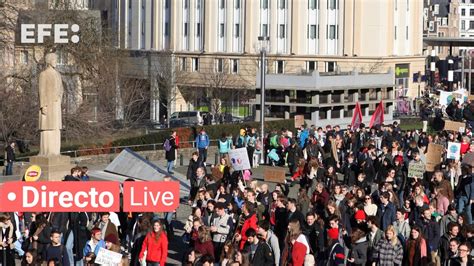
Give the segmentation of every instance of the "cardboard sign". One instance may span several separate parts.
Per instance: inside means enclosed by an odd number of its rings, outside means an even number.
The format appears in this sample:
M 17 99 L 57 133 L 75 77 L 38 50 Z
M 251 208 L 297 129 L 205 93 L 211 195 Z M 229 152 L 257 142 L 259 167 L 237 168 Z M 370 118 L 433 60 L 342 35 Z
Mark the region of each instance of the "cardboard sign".
M 264 170 L 264 180 L 265 182 L 269 182 L 284 183 L 286 176 L 285 178 L 286 172 L 286 168 L 276 167 L 265 167 Z
M 246 170 L 251 168 L 248 156 L 247 149 L 245 148 L 240 148 L 238 149 L 234 149 L 229 151 L 229 155 L 230 161 L 232 165 L 233 170 L 236 171 Z
M 219 167 L 214 167 L 210 170 L 212 171 L 212 175 L 215 179 L 216 177 L 216 180 L 219 180 L 223 178 L 223 172 L 220 171 Z
M 449 131 L 461 132 L 462 134 L 465 130 L 465 123 L 461 122 L 457 122 L 448 120 L 446 120 L 444 130 Z
M 436 168 L 441 162 L 443 153 L 444 153 L 444 146 L 439 144 L 429 143 L 428 148 L 428 152 L 426 155 L 426 163 L 425 167 L 426 171 L 433 172 L 434 172 Z
M 461 145 L 460 143 L 452 142 L 448 142 L 447 155 L 447 159 L 451 159 L 458 160 L 460 159 L 460 153 Z
M 305 124 L 305 122 L 304 115 L 296 115 L 295 114 L 294 119 L 295 128 L 299 128 Z
M 408 168 L 408 177 L 417 177 L 418 179 L 422 179 L 425 171 L 425 165 L 420 160 L 419 162 L 411 161 Z
M 26 171 L 24 176 L 24 180 L 27 182 L 33 182 L 38 180 L 41 176 L 41 170 L 40 166 L 36 165 L 31 165 Z
M 101 265 L 117 265 L 121 263 L 122 259 L 122 254 L 115 252 L 102 248 L 100 248 L 100 249 L 95 260 L 95 263 Z

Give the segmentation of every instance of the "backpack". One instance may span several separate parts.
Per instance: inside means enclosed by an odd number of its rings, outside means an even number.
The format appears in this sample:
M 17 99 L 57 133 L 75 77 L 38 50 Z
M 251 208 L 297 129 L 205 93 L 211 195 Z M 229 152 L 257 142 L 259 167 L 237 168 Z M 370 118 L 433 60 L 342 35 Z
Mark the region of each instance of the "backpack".
M 169 139 L 166 139 L 163 145 L 164 148 L 167 152 L 171 150 L 172 147 Z

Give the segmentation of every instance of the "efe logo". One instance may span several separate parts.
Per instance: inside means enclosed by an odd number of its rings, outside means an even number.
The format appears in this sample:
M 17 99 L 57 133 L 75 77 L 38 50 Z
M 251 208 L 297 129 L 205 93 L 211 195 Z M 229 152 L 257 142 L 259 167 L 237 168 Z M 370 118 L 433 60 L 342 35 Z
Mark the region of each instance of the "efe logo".
M 44 43 L 44 37 L 51 37 L 54 33 L 54 43 L 58 44 L 62 44 L 69 43 L 70 40 L 73 43 L 78 43 L 80 39 L 78 34 L 74 34 L 69 39 L 68 34 L 69 29 L 74 33 L 78 33 L 80 29 L 79 25 L 75 24 L 70 26 L 67 24 L 21 24 L 21 43 L 25 44 Z

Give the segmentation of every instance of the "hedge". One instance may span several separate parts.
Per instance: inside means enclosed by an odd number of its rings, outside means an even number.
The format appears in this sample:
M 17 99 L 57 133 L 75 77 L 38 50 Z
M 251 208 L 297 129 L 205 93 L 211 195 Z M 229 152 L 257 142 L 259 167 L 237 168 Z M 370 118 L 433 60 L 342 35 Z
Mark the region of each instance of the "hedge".
M 258 122 L 245 122 L 247 123 L 233 124 L 228 124 L 212 125 L 200 127 L 200 126 L 188 128 L 184 128 L 168 129 L 153 133 L 141 136 L 116 140 L 112 142 L 112 146 L 119 146 L 142 145 L 157 143 L 162 143 L 170 135 L 172 130 L 176 130 L 181 143 L 182 141 L 181 147 L 191 146 L 184 143 L 189 142 L 194 140 L 201 128 L 204 128 L 211 140 L 221 138 L 222 133 L 230 134 L 233 136 L 237 135 L 242 127 L 251 127 L 259 129 L 261 124 Z M 294 128 L 294 120 L 278 120 L 265 122 L 265 131 L 267 132 L 273 130 L 279 130 L 283 128 L 292 129 Z

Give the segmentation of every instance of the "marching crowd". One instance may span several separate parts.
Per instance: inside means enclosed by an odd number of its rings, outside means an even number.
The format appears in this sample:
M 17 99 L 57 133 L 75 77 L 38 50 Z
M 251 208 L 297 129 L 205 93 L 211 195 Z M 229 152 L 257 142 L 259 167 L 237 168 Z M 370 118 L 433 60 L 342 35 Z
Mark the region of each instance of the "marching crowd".
M 474 234 L 471 205 L 474 201 L 473 162 L 465 160 L 474 149 L 470 134 L 442 131 L 435 135 L 415 131 L 403 131 L 396 123 L 367 129 L 363 124 L 356 129 L 342 129 L 338 126 L 322 128 L 301 126 L 296 132 L 285 129 L 270 132 L 262 140 L 253 128 L 242 128 L 235 139 L 225 133 L 217 143 L 221 159 L 219 164 L 210 166 L 206 163 L 206 154 L 209 144 L 207 135 L 203 129 L 195 141 L 197 149 L 190 160 L 186 175 L 192 185 L 188 203 L 193 208 L 184 224 L 183 247 L 186 251 L 182 265 L 465 265 L 472 265 L 472 245 Z M 154 213 L 84 213 L 15 213 L 0 213 L 1 263 L 13 266 L 16 255 L 22 258 L 23 265 L 92 265 L 101 248 L 122 254 L 122 265 L 165 265 L 168 255 L 168 239 L 173 237 L 173 213 L 165 213 L 163 217 Z M 461 160 L 447 159 L 445 154 L 432 171 L 410 171 L 410 166 L 416 164 L 425 166 L 431 143 L 442 145 L 446 149 L 449 142 L 461 142 Z M 266 164 L 288 168 L 289 180 L 278 184 L 272 190 L 266 182 L 254 180 L 251 170 L 259 165 L 262 150 L 266 150 Z M 229 160 L 228 152 L 236 148 L 247 148 L 251 169 L 234 171 Z M 172 172 L 172 166 L 178 146 L 174 132 L 165 143 L 168 171 Z M 87 168 L 73 168 L 64 181 L 88 181 Z

